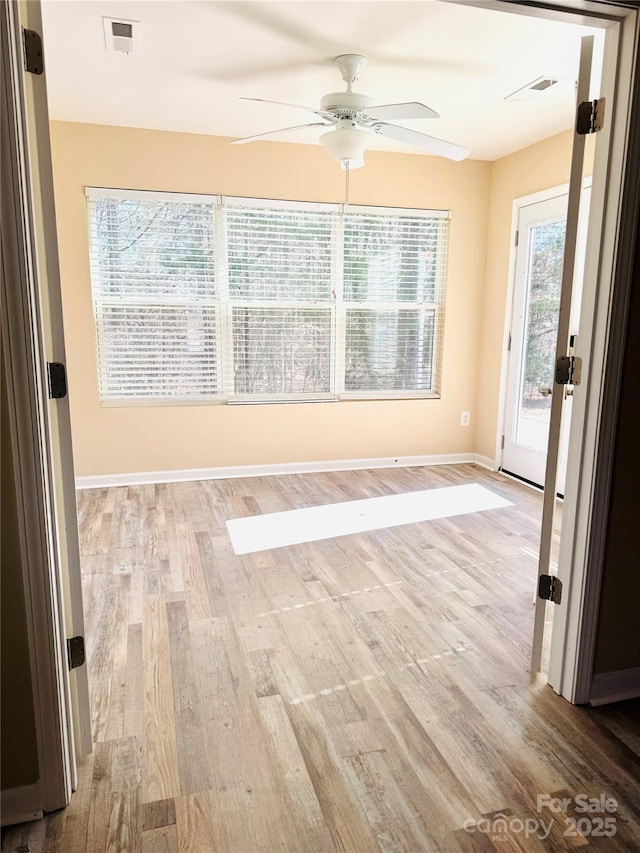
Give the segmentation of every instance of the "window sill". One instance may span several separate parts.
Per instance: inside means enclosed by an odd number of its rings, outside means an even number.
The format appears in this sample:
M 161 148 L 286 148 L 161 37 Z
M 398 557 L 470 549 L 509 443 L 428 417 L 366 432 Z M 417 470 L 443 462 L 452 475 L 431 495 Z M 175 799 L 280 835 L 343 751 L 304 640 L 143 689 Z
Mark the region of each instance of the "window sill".
M 170 407 L 179 408 L 195 406 L 205 406 L 222 405 L 228 402 L 227 398 L 221 397 L 197 398 L 170 398 L 140 398 L 100 400 L 100 408 L 152 408 L 156 407 L 163 408 Z
M 293 398 L 289 399 L 281 397 L 245 398 L 238 397 L 232 398 L 181 399 L 177 398 L 169 398 L 106 400 L 100 402 L 100 408 L 184 408 L 194 406 L 216 406 L 220 405 L 241 406 L 320 403 L 388 401 L 426 399 L 440 399 L 441 395 L 433 392 L 357 393 L 345 393 L 325 397 Z
M 416 391 L 396 392 L 375 392 L 343 392 L 339 394 L 339 400 L 347 402 L 354 401 L 384 401 L 422 399 L 440 399 L 441 395 L 439 393 L 427 391 L 423 392 Z

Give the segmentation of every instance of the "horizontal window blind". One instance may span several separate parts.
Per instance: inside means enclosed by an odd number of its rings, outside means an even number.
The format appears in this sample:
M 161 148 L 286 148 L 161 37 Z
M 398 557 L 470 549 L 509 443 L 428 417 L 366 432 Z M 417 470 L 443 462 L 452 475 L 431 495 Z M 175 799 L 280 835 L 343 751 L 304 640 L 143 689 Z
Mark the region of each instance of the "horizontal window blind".
M 331 373 L 331 309 L 268 307 L 270 308 L 233 307 L 233 354 L 235 389 L 236 395 L 278 395 L 284 398 L 291 396 L 329 394 Z
M 338 396 L 384 396 L 431 395 L 438 394 L 444 315 L 448 217 L 444 212 L 352 207 L 253 199 L 226 198 L 88 189 L 92 284 L 96 324 L 100 393 L 103 402 L 173 399 L 190 400 L 223 398 L 239 401 L 326 399 Z
M 203 306 L 112 305 L 103 303 L 96 309 L 100 384 L 103 399 L 154 398 L 174 397 L 183 398 L 211 397 L 218 393 L 217 378 L 217 333 L 215 323 L 215 312 Z
M 89 200 L 92 286 L 97 333 L 100 396 L 102 400 L 211 397 L 219 394 L 217 342 L 217 298 L 214 269 L 213 203 L 92 196 Z
M 233 207 L 224 211 L 224 219 L 227 244 L 229 295 L 232 300 L 266 300 L 274 302 L 331 302 L 332 244 L 332 221 L 330 213 L 291 209 L 255 208 Z
M 407 212 L 387 211 L 346 213 L 344 225 L 344 277 L 343 296 L 345 315 L 345 365 L 344 386 L 346 392 L 437 392 L 439 383 L 437 349 L 443 333 L 444 314 L 442 307 L 446 267 L 448 224 L 447 218 Z
M 229 301 L 232 313 L 233 367 L 233 398 L 277 396 L 286 399 L 309 395 L 325 395 L 330 393 L 331 365 L 331 329 L 333 306 L 331 295 L 332 269 L 332 216 L 330 212 L 291 208 L 233 206 L 224 211 L 224 229 L 227 244 Z
M 346 310 L 345 381 L 345 391 L 434 391 L 434 329 L 435 313 L 432 309 L 420 310 L 361 309 Z

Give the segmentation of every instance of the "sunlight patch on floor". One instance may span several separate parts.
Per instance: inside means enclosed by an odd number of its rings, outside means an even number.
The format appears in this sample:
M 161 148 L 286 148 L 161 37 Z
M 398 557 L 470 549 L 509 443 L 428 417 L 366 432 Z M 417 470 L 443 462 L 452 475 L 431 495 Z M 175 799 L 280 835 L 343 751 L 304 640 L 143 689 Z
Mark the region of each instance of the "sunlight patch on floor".
M 466 484 L 311 507 L 242 518 L 231 519 L 226 522 L 234 551 L 238 555 L 369 531 L 512 506 L 511 502 L 477 484 Z

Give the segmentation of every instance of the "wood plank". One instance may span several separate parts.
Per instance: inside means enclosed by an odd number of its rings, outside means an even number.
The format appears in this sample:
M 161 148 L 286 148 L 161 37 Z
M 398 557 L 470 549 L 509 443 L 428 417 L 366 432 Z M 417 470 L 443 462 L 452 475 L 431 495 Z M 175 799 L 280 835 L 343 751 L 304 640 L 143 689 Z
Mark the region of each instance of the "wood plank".
M 146 831 L 142 833 L 142 853 L 176 853 L 179 849 L 178 842 L 177 827 L 174 825 Z
M 296 836 L 299 850 L 317 851 L 334 849 L 330 834 L 324 820 L 323 814 L 287 714 L 282 698 L 276 695 L 267 695 L 259 701 L 260 713 L 278 769 L 278 775 L 289 802 L 292 819 L 296 829 Z
M 143 625 L 144 691 L 144 743 L 145 759 L 142 779 L 143 803 L 173 797 L 180 793 L 180 787 L 176 739 L 176 733 L 168 629 L 165 604 L 161 596 L 148 596 L 145 602 L 145 620 Z
M 175 803 L 173 799 L 167 799 L 143 804 L 141 811 L 141 826 L 143 832 L 173 825 L 176 823 L 176 818 Z
M 144 703 L 143 648 L 143 628 L 141 622 L 128 625 L 126 671 L 126 677 L 123 718 L 123 733 L 125 737 L 134 736 L 142 738 L 144 729 Z
M 185 601 L 173 601 L 166 604 L 168 621 L 168 637 L 171 663 L 176 740 L 180 779 L 180 793 L 189 794 L 209 789 L 212 783 L 202 736 L 204 721 L 194 670 L 191 664 L 193 654 L 191 646 L 187 605 Z

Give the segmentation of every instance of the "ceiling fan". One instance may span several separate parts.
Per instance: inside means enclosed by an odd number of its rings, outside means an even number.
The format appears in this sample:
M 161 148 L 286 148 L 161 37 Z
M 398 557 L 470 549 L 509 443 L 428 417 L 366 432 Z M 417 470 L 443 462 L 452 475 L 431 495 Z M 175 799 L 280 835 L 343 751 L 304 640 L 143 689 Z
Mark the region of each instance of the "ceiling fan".
M 366 62 L 366 58 L 358 54 L 345 54 L 335 58 L 334 63 L 339 69 L 346 84 L 346 91 L 323 96 L 319 109 L 257 98 L 241 98 L 247 100 L 283 105 L 305 110 L 323 120 L 281 129 L 233 140 L 231 144 L 244 144 L 286 132 L 308 127 L 326 127 L 332 129 L 320 136 L 319 141 L 346 171 L 364 166 L 364 151 L 373 133 L 416 147 L 423 151 L 458 161 L 465 159 L 470 153 L 469 149 L 408 128 L 389 123 L 388 120 L 401 120 L 438 118 L 439 114 L 429 107 L 418 102 L 410 102 L 373 106 L 374 98 L 352 91 L 352 86 L 358 79 L 360 71 Z

